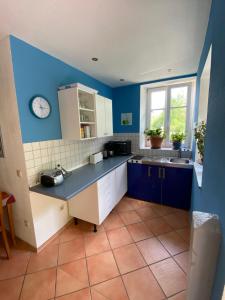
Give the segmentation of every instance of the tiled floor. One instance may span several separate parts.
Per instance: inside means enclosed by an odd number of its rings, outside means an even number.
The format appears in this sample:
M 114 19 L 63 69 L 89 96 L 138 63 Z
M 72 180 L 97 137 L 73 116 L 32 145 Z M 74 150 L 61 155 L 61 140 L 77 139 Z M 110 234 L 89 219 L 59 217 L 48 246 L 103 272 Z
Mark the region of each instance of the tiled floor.
M 9 261 L 5 257 L 4 250 L 0 247 L 0 300 L 45 300 L 49 299 L 72 300 L 143 300 L 174 299 L 185 300 L 186 291 L 186 276 L 188 265 L 188 254 L 190 234 L 188 213 L 180 210 L 128 198 L 124 197 L 113 211 L 99 228 L 97 233 L 92 233 L 92 225 L 81 220 L 78 225 L 71 224 L 50 244 L 38 254 L 32 253 L 24 243 L 18 242 L 16 247 L 12 251 L 13 256 Z

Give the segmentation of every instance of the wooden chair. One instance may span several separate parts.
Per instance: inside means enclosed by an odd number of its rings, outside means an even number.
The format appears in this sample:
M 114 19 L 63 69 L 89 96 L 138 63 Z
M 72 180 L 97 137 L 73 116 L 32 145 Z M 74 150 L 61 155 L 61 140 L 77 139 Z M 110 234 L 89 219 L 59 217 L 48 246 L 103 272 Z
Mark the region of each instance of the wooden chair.
M 0 194 L 0 231 L 2 234 L 4 246 L 7 254 L 7 256 L 9 259 L 11 255 L 9 246 L 6 232 L 4 224 L 3 213 L 3 208 L 2 204 L 3 200 L 1 192 Z

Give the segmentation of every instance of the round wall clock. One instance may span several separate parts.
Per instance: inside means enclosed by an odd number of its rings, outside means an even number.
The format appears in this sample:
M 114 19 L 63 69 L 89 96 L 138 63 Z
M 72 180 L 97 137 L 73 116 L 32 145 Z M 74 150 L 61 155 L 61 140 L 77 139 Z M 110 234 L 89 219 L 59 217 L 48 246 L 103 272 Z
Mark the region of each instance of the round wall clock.
M 48 101 L 48 100 L 41 96 L 35 96 L 35 97 L 31 99 L 30 105 L 30 109 L 33 114 L 38 118 L 43 119 L 47 118 L 50 115 L 51 111 L 51 107 L 49 102 Z

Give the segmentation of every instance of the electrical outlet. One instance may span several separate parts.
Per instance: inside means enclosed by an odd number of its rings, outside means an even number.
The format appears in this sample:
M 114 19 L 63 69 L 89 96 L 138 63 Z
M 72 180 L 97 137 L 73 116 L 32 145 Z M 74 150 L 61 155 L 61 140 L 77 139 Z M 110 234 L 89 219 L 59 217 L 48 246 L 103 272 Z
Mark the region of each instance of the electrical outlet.
M 25 227 L 29 227 L 29 222 L 26 220 L 24 220 L 24 223 Z

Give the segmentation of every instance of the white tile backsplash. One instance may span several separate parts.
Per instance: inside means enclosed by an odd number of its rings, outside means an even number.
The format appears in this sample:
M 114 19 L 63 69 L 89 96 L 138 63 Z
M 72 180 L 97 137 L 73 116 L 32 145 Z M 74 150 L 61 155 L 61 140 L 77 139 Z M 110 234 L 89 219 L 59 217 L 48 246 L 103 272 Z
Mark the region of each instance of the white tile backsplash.
M 39 142 L 27 143 L 23 144 L 29 185 L 30 186 L 36 185 L 38 182 L 38 176 L 40 172 L 46 169 L 50 169 L 55 168 L 58 164 L 62 165 L 65 169 L 69 170 L 74 169 L 87 163 L 88 163 L 89 155 L 96 152 L 103 150 L 103 146 L 107 141 L 112 140 L 112 137 L 105 138 L 99 138 L 94 140 L 84 141 L 75 141 L 55 140 Z
M 139 133 L 130 133 L 124 134 L 120 133 L 118 134 L 114 134 L 114 137 L 98 138 L 93 140 L 81 141 L 53 140 L 40 142 L 28 143 L 23 144 L 29 184 L 31 186 L 36 185 L 38 181 L 38 174 L 45 169 L 53 169 L 59 164 L 68 170 L 74 169 L 88 163 L 90 154 L 102 151 L 105 143 L 110 140 L 123 140 L 130 139 L 132 142 L 132 153 L 137 154 L 154 157 L 178 157 L 178 152 L 170 149 L 159 149 L 161 150 L 143 149 L 139 148 Z M 191 151 L 182 152 L 182 157 L 191 158 Z
M 148 148 L 144 149 L 140 149 L 140 134 L 138 133 L 114 133 L 114 140 L 127 140 L 127 139 L 131 140 L 132 144 L 132 153 L 140 155 L 148 156 L 153 157 L 178 157 L 179 153 L 178 151 L 170 149 L 165 148 L 159 149 L 152 149 Z M 182 157 L 187 158 L 191 158 L 192 154 L 192 152 L 190 151 L 182 151 Z

